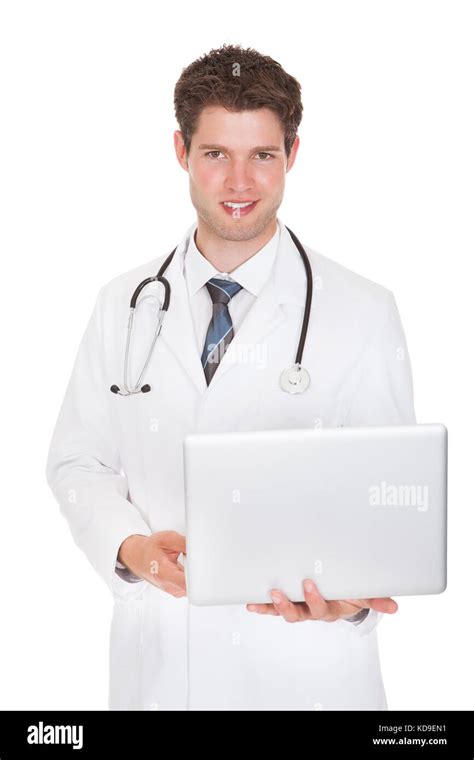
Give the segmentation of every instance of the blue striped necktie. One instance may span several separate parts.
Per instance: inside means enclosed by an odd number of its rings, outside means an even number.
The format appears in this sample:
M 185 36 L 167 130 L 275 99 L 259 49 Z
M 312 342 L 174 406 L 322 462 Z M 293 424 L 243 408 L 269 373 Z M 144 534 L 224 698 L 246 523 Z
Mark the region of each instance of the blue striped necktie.
M 213 313 L 210 321 L 202 354 L 201 360 L 208 386 L 223 356 L 234 335 L 233 328 L 228 306 L 230 299 L 243 288 L 238 282 L 216 278 L 211 278 L 206 284 L 213 303 Z

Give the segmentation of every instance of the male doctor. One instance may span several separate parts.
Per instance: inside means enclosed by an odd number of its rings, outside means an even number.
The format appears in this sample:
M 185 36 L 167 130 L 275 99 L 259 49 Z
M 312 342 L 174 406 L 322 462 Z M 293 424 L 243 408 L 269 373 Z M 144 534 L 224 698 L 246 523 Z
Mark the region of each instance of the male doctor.
M 306 280 L 301 257 L 277 212 L 283 199 L 286 174 L 295 162 L 299 144 L 297 131 L 302 115 L 299 83 L 272 59 L 253 50 L 230 45 L 211 51 L 184 69 L 175 89 L 175 112 L 180 129 L 173 134 L 178 163 L 188 173 L 191 198 L 198 220 L 187 229 L 165 274 L 171 285 L 171 302 L 143 382 L 151 384 L 151 392 L 123 396 L 109 389 L 123 378 L 124 347 L 131 294 L 142 279 L 156 274 L 172 247 L 157 258 L 119 276 L 102 286 L 80 346 L 51 442 L 46 476 L 75 540 L 110 589 L 114 600 L 110 642 L 110 709 L 248 710 L 387 709 L 378 655 L 376 627 L 383 615 L 397 611 L 396 601 L 385 598 L 324 601 L 312 579 L 303 579 L 305 602 L 291 603 L 281 589 L 269 589 L 269 604 L 198 607 L 188 604 L 184 570 L 178 556 L 186 553 L 182 443 L 187 433 L 414 423 L 412 376 L 403 328 L 392 292 L 305 246 L 312 267 L 314 292 L 304 359 L 312 381 L 305 394 L 284 394 L 279 385 L 280 372 L 294 361 L 305 302 Z M 154 332 L 162 285 L 142 290 L 136 312 L 129 372 L 133 384 L 140 373 Z

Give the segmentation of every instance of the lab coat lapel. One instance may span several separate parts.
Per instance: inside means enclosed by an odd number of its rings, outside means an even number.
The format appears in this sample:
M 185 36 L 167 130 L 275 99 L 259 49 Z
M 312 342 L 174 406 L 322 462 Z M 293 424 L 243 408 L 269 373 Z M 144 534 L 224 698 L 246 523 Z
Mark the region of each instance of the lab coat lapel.
M 165 316 L 160 336 L 177 359 L 188 376 L 200 394 L 205 392 L 207 385 L 197 346 L 192 316 L 184 273 L 184 257 L 190 236 L 196 228 L 195 222 L 187 231 L 180 242 L 171 262 L 164 275 L 169 281 L 171 288 L 171 294 L 168 312 Z
M 262 342 L 269 332 L 277 328 L 287 318 L 278 304 L 275 287 L 271 276 L 246 315 L 223 356 L 215 372 L 209 387 L 210 392 L 219 383 L 229 370 L 237 365 L 242 361 L 246 361 L 245 357 L 253 356 L 257 359 L 262 353 Z

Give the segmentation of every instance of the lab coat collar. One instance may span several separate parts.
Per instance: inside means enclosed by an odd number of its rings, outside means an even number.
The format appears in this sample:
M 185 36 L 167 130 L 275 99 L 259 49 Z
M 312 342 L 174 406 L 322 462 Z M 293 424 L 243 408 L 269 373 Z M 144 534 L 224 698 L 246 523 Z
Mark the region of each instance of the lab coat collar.
M 248 292 L 257 297 L 267 281 L 274 263 L 280 235 L 280 227 L 277 223 L 274 235 L 256 254 L 245 261 L 227 275 L 239 284 Z M 196 223 L 189 238 L 189 243 L 184 260 L 184 266 L 189 295 L 191 297 L 213 277 L 223 277 L 222 273 L 209 262 L 198 249 L 195 241 Z
M 168 312 L 164 320 L 160 338 L 166 343 L 198 390 L 200 394 L 209 393 L 238 360 L 245 350 L 262 342 L 269 332 L 279 327 L 287 318 L 287 311 L 281 307 L 287 304 L 304 308 L 306 293 L 306 276 L 302 259 L 285 225 L 277 218 L 280 230 L 279 241 L 273 268 L 270 275 L 240 326 L 222 359 L 209 386 L 207 386 L 196 341 L 194 328 L 184 273 L 184 259 L 190 239 L 197 227 L 197 221 L 189 227 L 179 243 L 170 265 L 164 274 L 171 286 L 171 297 Z M 313 309 L 315 304 L 313 284 Z M 313 280 L 317 273 L 313 271 Z

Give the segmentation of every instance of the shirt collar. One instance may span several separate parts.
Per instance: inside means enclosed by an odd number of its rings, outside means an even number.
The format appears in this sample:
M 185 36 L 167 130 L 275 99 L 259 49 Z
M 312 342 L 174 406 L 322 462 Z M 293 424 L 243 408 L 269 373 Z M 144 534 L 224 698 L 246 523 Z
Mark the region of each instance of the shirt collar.
M 213 277 L 232 280 L 238 283 L 253 295 L 258 296 L 269 277 L 273 266 L 280 238 L 280 223 L 277 218 L 277 228 L 272 238 L 258 251 L 246 261 L 233 270 L 230 274 L 219 271 L 210 263 L 198 249 L 195 242 L 195 235 L 197 228 L 197 222 L 195 225 L 190 236 L 184 262 L 185 275 L 190 296 L 192 296 Z

